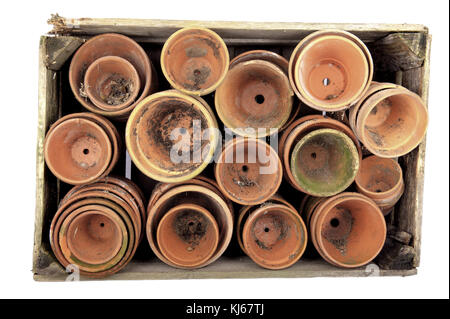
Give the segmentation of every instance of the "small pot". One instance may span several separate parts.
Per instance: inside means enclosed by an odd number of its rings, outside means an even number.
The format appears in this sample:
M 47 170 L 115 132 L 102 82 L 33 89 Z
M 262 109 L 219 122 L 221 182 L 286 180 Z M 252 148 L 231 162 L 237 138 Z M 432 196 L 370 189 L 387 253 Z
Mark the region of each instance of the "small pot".
M 132 64 L 125 59 L 115 56 L 105 56 L 94 61 L 88 68 L 85 75 L 84 82 L 85 92 L 94 105 L 103 110 L 108 111 L 120 110 L 134 103 L 139 93 L 140 87 L 140 81 L 138 73 Z
M 383 214 L 376 204 L 370 199 L 363 195 L 356 193 L 342 193 L 324 200 L 315 208 L 310 223 L 310 230 L 312 242 L 321 256 L 330 263 L 336 266 L 344 268 L 356 268 L 365 265 L 374 259 L 380 252 L 384 244 L 386 237 L 386 225 Z
M 156 73 L 147 54 L 138 43 L 130 38 L 123 35 L 111 33 L 96 36 L 88 40 L 77 50 L 72 59 L 69 70 L 69 80 L 71 88 L 77 100 L 89 111 L 119 120 L 125 120 L 134 107 L 143 99 L 148 95 L 155 91 L 158 84 Z M 117 56 L 125 59 L 130 62 L 139 74 L 141 88 L 138 97 L 134 103 L 122 109 L 114 110 L 103 110 L 96 106 L 89 100 L 85 91 L 84 84 L 85 73 L 90 65 L 96 60 L 106 56 Z
M 215 191 L 206 186 L 191 184 L 185 184 L 167 188 L 166 192 L 159 192 L 162 188 L 154 190 L 160 194 L 151 197 L 148 208 L 148 215 L 146 227 L 147 239 L 152 250 L 159 259 L 165 263 L 173 267 L 185 269 L 199 268 L 207 266 L 217 260 L 224 252 L 228 246 L 231 240 L 233 229 L 233 214 L 225 200 Z M 214 218 L 218 226 L 219 232 L 219 238 L 216 250 L 210 258 L 200 263 L 193 265 L 175 263 L 170 260 L 161 252 L 157 238 L 157 232 L 158 226 L 165 214 L 173 208 L 185 204 L 200 206 L 208 211 Z
M 198 205 L 192 204 L 184 204 L 173 207 L 165 214 L 160 221 L 157 230 L 157 240 L 160 251 L 170 262 L 180 267 L 194 268 L 200 266 L 208 261 L 214 254 L 217 248 L 219 240 L 219 229 L 217 223 L 212 215 L 204 208 Z
M 256 263 L 262 267 L 269 269 L 284 269 L 290 267 L 300 259 L 305 250 L 307 242 L 307 230 L 302 220 L 296 211 L 285 205 L 268 203 L 267 205 L 262 205 L 251 212 L 245 222 L 242 232 L 242 239 L 246 254 Z
M 252 51 L 247 51 L 233 58 L 230 63 L 229 69 L 231 69 L 238 64 L 244 62 L 255 60 L 263 60 L 274 64 L 280 68 L 287 76 L 288 70 L 289 62 L 282 56 L 274 52 L 266 50 L 250 50 Z
M 358 192 L 362 193 L 373 200 L 381 209 L 384 215 L 387 215 L 402 196 L 404 189 L 403 175 L 401 167 L 394 159 L 382 158 L 375 156 L 369 156 L 362 161 L 361 167 L 355 181 Z
M 226 144 L 215 165 L 215 176 L 219 187 L 223 194 L 233 201 L 243 205 L 256 205 L 264 202 L 276 193 L 282 181 L 282 168 L 280 160 L 277 154 L 268 144 L 261 140 L 252 138 L 237 138 L 230 141 Z
M 44 142 L 44 155 L 47 165 L 54 175 L 63 181 L 70 184 L 81 184 L 91 182 L 101 177 L 107 169 L 112 159 L 112 147 L 111 142 L 106 132 L 101 126 L 90 120 L 82 118 L 72 118 L 61 122 L 50 130 L 47 135 Z
M 60 124 L 68 119 L 79 118 L 90 120 L 102 127 L 102 128 L 106 133 L 112 145 L 112 157 L 109 165 L 102 175 L 102 176 L 106 176 L 110 173 L 117 163 L 123 146 L 122 140 L 117 129 L 109 120 L 104 117 L 100 115 L 88 112 L 83 112 L 79 113 L 72 113 L 60 118 L 54 123 L 52 125 L 47 133 L 48 136 L 52 130 Z
M 214 91 L 222 82 L 228 70 L 229 64 L 229 56 L 227 47 L 221 37 L 211 30 L 202 28 L 184 28 L 173 33 L 166 41 L 161 52 L 161 67 L 164 75 L 172 87 L 187 94 L 200 96 L 208 94 Z
M 188 180 L 201 173 L 211 160 L 218 143 L 218 124 L 206 102 L 173 90 L 153 94 L 142 101 L 133 111 L 128 120 L 125 133 L 126 145 L 131 158 L 140 171 L 149 177 L 158 181 L 174 183 Z M 201 139 L 202 133 L 207 129 L 209 133 L 209 137 Z
M 315 109 L 323 111 L 337 111 L 346 109 L 357 102 L 368 88 L 373 76 L 373 62 L 369 51 L 362 41 L 350 33 L 339 30 L 324 30 L 312 33 L 303 39 L 294 50 L 289 61 L 289 78 L 296 94 L 304 103 Z
M 380 157 L 390 158 L 403 156 L 411 151 L 418 146 L 425 136 L 428 123 L 428 114 L 426 106 L 422 99 L 416 94 L 402 87 L 398 86 L 396 88 L 383 90 L 375 93 L 366 99 L 361 106 L 357 115 L 356 128 L 356 132 L 359 138 L 371 153 Z
M 242 136 L 257 137 L 267 136 L 273 133 L 269 129 L 281 129 L 287 121 L 292 111 L 293 95 L 287 76 L 276 64 L 262 60 L 251 60 L 238 63 L 230 69 L 224 81 L 215 94 L 215 104 L 218 115 L 224 124 L 237 134 Z

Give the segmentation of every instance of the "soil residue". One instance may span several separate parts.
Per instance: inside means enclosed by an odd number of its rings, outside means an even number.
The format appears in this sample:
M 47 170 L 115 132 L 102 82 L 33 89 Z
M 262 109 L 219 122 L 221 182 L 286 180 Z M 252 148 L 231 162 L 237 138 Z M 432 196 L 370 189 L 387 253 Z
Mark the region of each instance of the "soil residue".
M 346 255 L 347 249 L 348 239 L 351 233 L 354 224 L 354 220 L 350 212 L 346 209 L 341 209 L 338 218 L 339 222 L 339 226 L 332 226 L 330 222 L 330 224 L 324 226 L 322 230 L 322 236 L 330 242 L 335 248 L 339 250 L 342 255 Z
M 200 214 L 196 212 L 186 212 L 179 215 L 174 221 L 174 227 L 177 235 L 185 242 L 189 244 L 192 249 L 199 245 L 200 241 L 205 235 L 208 229 L 209 221 L 205 217 Z
M 113 106 L 122 104 L 126 102 L 134 91 L 134 83 L 130 79 L 126 79 L 114 73 L 107 81 L 108 83 L 106 89 L 105 87 L 106 94 L 102 94 L 104 92 L 101 92 L 101 99 L 107 104 Z

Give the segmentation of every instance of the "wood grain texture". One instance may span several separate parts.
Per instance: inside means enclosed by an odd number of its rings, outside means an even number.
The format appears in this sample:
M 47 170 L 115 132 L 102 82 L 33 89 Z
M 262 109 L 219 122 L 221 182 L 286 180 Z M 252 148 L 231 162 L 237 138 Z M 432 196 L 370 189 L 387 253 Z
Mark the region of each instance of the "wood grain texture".
M 56 37 L 50 37 L 46 38 L 46 49 L 45 64 L 47 68 L 54 71 L 58 71 L 62 66 L 72 55 L 85 41 L 85 40 L 79 37 L 63 36 Z

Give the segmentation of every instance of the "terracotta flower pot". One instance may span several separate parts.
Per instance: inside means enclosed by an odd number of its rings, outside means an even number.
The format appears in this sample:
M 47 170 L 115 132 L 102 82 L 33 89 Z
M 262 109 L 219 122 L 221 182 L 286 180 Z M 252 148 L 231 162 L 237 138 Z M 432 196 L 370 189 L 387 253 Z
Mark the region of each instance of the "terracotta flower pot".
M 173 90 L 153 94 L 141 102 L 134 110 L 128 120 L 125 133 L 126 145 L 131 158 L 140 171 L 152 179 L 164 182 L 179 182 L 189 180 L 203 171 L 213 157 L 219 138 L 217 127 L 217 122 L 206 102 Z M 209 132 L 208 136 L 204 132 Z
M 288 70 L 289 62 L 282 56 L 274 52 L 266 50 L 250 50 L 252 51 L 247 51 L 233 58 L 230 63 L 229 69 L 231 69 L 238 64 L 244 62 L 255 60 L 263 60 L 274 64 L 280 68 L 287 76 Z
M 395 160 L 386 158 L 380 158 L 376 156 L 369 156 L 362 161 L 361 168 L 355 180 L 356 186 L 359 192 L 372 199 L 380 208 L 385 215 L 388 214 L 403 194 L 404 188 L 403 175 L 401 167 Z
M 296 211 L 285 205 L 279 204 L 267 203 L 266 205 L 262 205 L 252 211 L 248 216 L 243 227 L 242 234 L 242 239 L 246 254 L 256 263 L 262 267 L 269 269 L 283 269 L 291 266 L 298 261 L 303 254 L 306 247 L 307 239 L 307 233 L 306 228 L 302 220 Z
M 364 101 L 359 110 L 356 123 L 356 132 L 359 138 L 371 153 L 380 157 L 385 157 L 389 158 L 402 156 L 408 153 L 418 146 L 425 136 L 428 123 L 428 114 L 426 106 L 421 98 L 416 94 L 398 85 L 395 89 L 384 89 L 373 94 Z
M 386 237 L 386 225 L 383 214 L 374 202 L 365 196 L 357 193 L 342 193 L 324 200 L 316 207 L 310 222 L 310 231 L 312 241 L 317 250 L 324 259 L 335 266 L 346 268 L 354 268 L 362 266 L 373 260 L 380 252 L 384 244 Z
M 239 246 L 244 253 L 246 251 L 243 244 L 242 237 L 242 233 L 244 225 L 251 211 L 252 211 L 261 205 L 265 205 L 265 203 L 262 204 L 250 206 L 250 205 L 242 207 L 239 212 L 235 227 L 236 232 L 236 236 Z M 284 205 L 291 209 L 292 211 L 296 211 L 293 205 L 292 205 L 279 195 L 275 193 L 266 203 L 279 204 Z
M 124 257 L 128 244 L 129 238 L 125 223 L 117 216 L 115 212 L 105 206 L 97 205 L 87 205 L 73 211 L 64 221 L 61 226 L 59 233 L 59 245 L 63 254 L 67 261 L 73 264 L 77 264 L 81 271 L 96 272 L 106 271 L 118 263 Z
M 105 56 L 94 61 L 88 68 L 85 75 L 84 82 L 85 92 L 93 104 L 102 110 L 109 111 L 119 110 L 133 104 L 139 93 L 140 87 L 140 83 L 139 74 L 132 64 L 125 59 L 117 56 Z
M 147 239 L 152 250 L 159 259 L 170 266 L 185 269 L 199 268 L 207 266 L 217 260 L 224 252 L 228 246 L 231 240 L 233 229 L 233 214 L 227 202 L 214 190 L 207 186 L 203 186 L 194 184 L 184 184 L 173 187 L 169 187 L 164 191 L 160 192 L 164 187 L 154 190 L 159 194 L 151 197 L 148 207 L 148 217 L 146 227 Z M 208 259 L 204 258 L 198 258 L 203 260 L 192 265 L 185 262 L 181 262 L 175 263 L 167 258 L 162 252 L 159 245 L 159 241 L 157 237 L 158 230 L 158 226 L 166 213 L 175 208 L 184 205 L 195 205 L 200 206 L 211 214 L 217 224 L 219 232 L 219 237 L 217 247 L 212 255 Z M 180 256 L 176 259 L 180 260 L 184 256 Z
M 303 39 L 294 50 L 289 61 L 289 77 L 297 95 L 303 102 L 313 108 L 323 111 L 336 111 L 346 109 L 357 102 L 368 88 L 373 76 L 373 62 L 369 51 L 362 41 L 350 33 L 338 30 L 324 30 L 312 33 Z
M 47 165 L 54 175 L 63 181 L 70 184 L 79 184 L 91 182 L 101 177 L 109 166 L 112 156 L 112 145 L 106 132 L 101 126 L 90 120 L 82 118 L 72 118 L 61 122 L 61 123 L 50 130 L 47 135 L 44 142 L 44 154 Z
M 60 118 L 54 123 L 52 125 L 47 133 L 48 136 L 52 130 L 60 124 L 65 121 L 69 119 L 80 118 L 90 120 L 102 127 L 102 128 L 107 134 L 112 146 L 112 157 L 109 165 L 102 175 L 102 176 L 106 176 L 110 173 L 117 163 L 122 149 L 123 145 L 120 135 L 115 126 L 108 120 L 102 116 L 93 113 L 87 112 L 80 113 L 72 113 Z
M 142 196 L 142 192 L 128 179 L 114 177 L 108 177 L 96 183 L 77 186 L 70 190 L 61 201 L 50 227 L 50 243 L 53 251 L 59 262 L 65 267 L 70 264 L 76 264 L 79 268 L 82 275 L 99 278 L 115 273 L 125 267 L 134 255 L 142 234 L 142 225 L 146 218 Z M 120 248 L 117 252 L 119 239 L 121 240 Z M 116 227 L 120 227 L 120 235 L 118 232 Z
M 305 193 L 305 191 L 296 181 L 292 173 L 290 166 L 290 160 L 292 151 L 298 141 L 305 135 L 313 131 L 313 130 L 327 128 L 337 130 L 347 135 L 353 142 L 357 149 L 360 161 L 362 161 L 362 151 L 358 140 L 350 128 L 341 122 L 321 115 L 309 115 L 296 120 L 284 131 L 279 141 L 279 150 L 283 165 L 284 176 L 291 186 Z
M 237 134 L 242 136 L 259 137 L 271 135 L 270 128 L 280 129 L 287 122 L 292 111 L 293 95 L 287 76 L 276 64 L 262 60 L 251 60 L 238 63 L 230 69 L 224 81 L 217 90 L 215 96 L 215 104 L 218 115 L 224 124 Z
M 96 36 L 90 39 L 77 50 L 72 59 L 69 70 L 69 80 L 71 88 L 77 100 L 87 109 L 92 112 L 117 119 L 122 120 L 126 119 L 134 107 L 143 99 L 148 95 L 156 90 L 157 84 L 157 76 L 149 59 L 146 53 L 139 44 L 130 38 L 119 34 L 109 33 Z M 96 60 L 106 56 L 117 56 L 125 59 L 130 62 L 139 74 L 140 84 L 140 89 L 138 98 L 130 105 L 124 108 L 115 110 L 103 110 L 93 104 L 89 99 L 85 91 L 84 82 L 85 74 L 89 66 Z
M 210 93 L 216 89 L 223 80 L 227 72 L 229 65 L 229 56 L 227 47 L 221 37 L 211 30 L 202 28 L 184 28 L 173 33 L 166 41 L 161 52 L 161 67 L 164 75 L 172 87 L 185 93 L 200 96 Z
M 345 134 L 339 131 L 331 129 L 318 129 L 307 134 L 297 143 L 292 151 L 290 161 L 290 166 L 292 173 L 297 185 L 308 194 L 322 197 L 331 196 L 343 191 L 353 183 L 359 168 L 359 164 L 358 151 L 352 140 Z
M 215 176 L 219 187 L 223 194 L 233 201 L 243 205 L 255 205 L 264 202 L 276 193 L 281 183 L 282 177 L 282 168 L 280 160 L 277 154 L 268 144 L 261 140 L 252 138 L 237 138 L 228 142 L 225 146 L 217 161 L 215 168 Z
M 373 81 L 372 81 L 369 87 L 369 88 L 360 100 L 353 106 L 349 109 L 349 124 L 353 131 L 356 133 L 356 122 L 358 113 L 361 106 L 366 99 L 373 94 L 379 91 L 389 88 L 395 88 L 396 86 L 395 84 L 389 83 L 381 83 Z
M 215 254 L 219 240 L 219 229 L 217 223 L 212 215 L 205 209 L 199 205 L 191 204 L 183 204 L 171 208 L 162 218 L 159 223 L 157 230 L 157 240 L 161 253 L 170 261 L 177 266 L 194 268 L 203 264 L 209 260 Z

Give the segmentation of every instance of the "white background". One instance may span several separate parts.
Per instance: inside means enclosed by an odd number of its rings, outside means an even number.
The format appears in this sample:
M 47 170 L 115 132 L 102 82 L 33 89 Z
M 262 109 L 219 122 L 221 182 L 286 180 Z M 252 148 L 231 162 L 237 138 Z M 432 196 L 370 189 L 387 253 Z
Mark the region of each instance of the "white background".
M 1 120 L 0 169 L 0 297 L 83 298 L 98 297 L 151 298 L 350 298 L 449 297 L 449 201 L 448 142 L 449 132 L 449 33 L 448 0 L 409 1 L 341 1 L 310 0 L 304 1 L 229 1 L 176 1 L 172 0 L 144 1 L 72 1 L 59 1 L 4 2 L 1 12 L 1 43 L 0 108 Z M 66 17 L 106 17 L 172 19 L 253 21 L 418 23 L 428 26 L 433 36 L 431 60 L 431 77 L 429 107 L 431 120 L 428 132 L 427 145 L 423 226 L 422 260 L 418 276 L 404 278 L 343 278 L 239 280 L 208 280 L 117 282 L 37 283 L 32 280 L 32 246 L 34 226 L 35 182 L 35 156 L 37 125 L 38 53 L 39 36 L 50 30 L 45 21 L 55 12 Z

